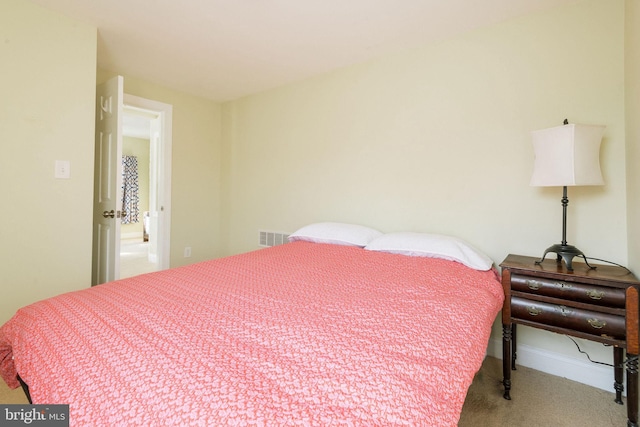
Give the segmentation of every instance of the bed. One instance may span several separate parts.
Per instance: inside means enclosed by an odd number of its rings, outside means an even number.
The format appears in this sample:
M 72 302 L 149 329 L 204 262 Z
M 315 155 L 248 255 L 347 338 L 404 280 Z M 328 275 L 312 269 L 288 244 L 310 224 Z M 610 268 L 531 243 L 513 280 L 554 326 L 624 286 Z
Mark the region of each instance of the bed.
M 0 374 L 11 388 L 19 387 L 19 379 L 27 384 L 33 404 L 69 404 L 71 426 L 177 425 L 328 426 L 456 426 L 467 391 L 484 358 L 492 325 L 502 305 L 503 293 L 494 268 L 479 270 L 447 257 L 413 256 L 392 251 L 368 250 L 362 246 L 293 238 L 291 243 L 116 281 L 48 299 L 23 307 L 0 330 Z

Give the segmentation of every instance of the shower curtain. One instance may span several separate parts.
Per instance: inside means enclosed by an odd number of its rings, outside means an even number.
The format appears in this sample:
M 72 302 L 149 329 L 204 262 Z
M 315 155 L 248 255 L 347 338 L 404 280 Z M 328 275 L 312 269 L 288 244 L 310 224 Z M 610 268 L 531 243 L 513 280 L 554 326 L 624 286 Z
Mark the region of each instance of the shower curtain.
M 139 196 L 138 192 L 139 188 L 138 179 L 138 166 L 137 157 L 133 156 L 122 156 L 122 209 L 121 224 L 139 223 Z

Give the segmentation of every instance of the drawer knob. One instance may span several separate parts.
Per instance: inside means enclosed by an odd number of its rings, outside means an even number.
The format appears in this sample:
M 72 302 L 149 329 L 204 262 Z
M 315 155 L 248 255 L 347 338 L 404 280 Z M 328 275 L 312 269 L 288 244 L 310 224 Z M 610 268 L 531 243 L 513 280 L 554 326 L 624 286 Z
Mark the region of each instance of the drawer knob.
M 605 293 L 604 291 L 600 291 L 593 289 L 594 290 L 588 290 L 587 293 L 588 297 L 594 300 L 601 300 Z
M 542 313 L 542 310 L 534 306 L 529 306 L 528 309 L 528 313 L 532 316 L 536 316 Z
M 539 290 L 541 286 L 541 282 L 539 282 L 535 280 L 527 280 L 526 283 L 529 288 L 530 289 L 536 291 L 534 290 Z
M 602 329 L 607 324 L 606 321 L 602 321 L 597 319 L 591 318 L 586 321 L 594 328 L 597 329 Z

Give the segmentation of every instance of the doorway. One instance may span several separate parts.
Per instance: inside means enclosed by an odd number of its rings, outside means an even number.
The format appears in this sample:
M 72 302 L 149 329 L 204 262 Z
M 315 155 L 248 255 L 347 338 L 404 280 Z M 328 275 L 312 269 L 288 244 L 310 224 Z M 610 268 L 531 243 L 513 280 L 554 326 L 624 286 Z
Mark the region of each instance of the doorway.
M 170 180 L 171 106 L 142 98 L 124 94 L 122 129 L 122 192 L 123 208 L 120 232 L 120 278 L 124 278 L 169 268 L 170 228 Z

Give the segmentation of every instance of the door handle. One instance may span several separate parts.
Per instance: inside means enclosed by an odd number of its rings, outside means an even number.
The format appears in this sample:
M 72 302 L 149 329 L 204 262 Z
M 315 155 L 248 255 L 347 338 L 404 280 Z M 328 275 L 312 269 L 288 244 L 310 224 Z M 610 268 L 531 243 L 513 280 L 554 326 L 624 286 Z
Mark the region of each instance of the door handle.
M 106 218 L 114 218 L 115 216 L 115 211 L 113 210 L 109 211 L 104 211 L 102 215 Z

